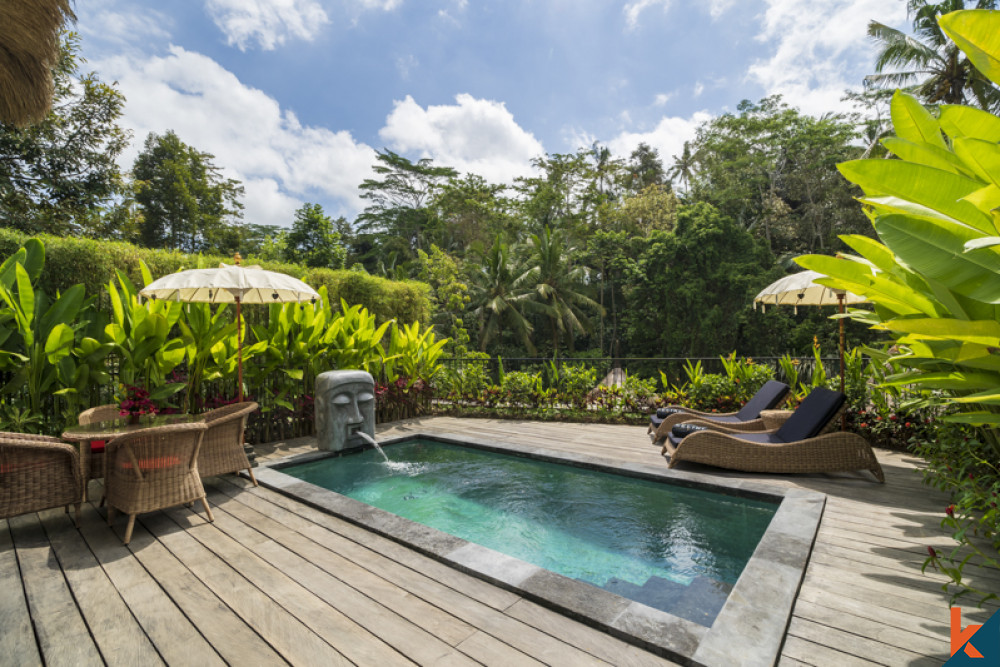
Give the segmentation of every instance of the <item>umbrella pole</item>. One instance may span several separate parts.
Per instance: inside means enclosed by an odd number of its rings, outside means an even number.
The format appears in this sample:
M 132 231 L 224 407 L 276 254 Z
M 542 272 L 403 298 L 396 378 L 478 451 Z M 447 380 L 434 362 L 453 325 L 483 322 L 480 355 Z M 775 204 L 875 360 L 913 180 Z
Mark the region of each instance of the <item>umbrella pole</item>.
M 840 389 L 841 393 L 845 393 L 845 334 L 844 317 L 839 318 L 839 350 L 840 372 Z M 845 307 L 844 303 L 846 294 L 838 292 L 837 296 L 838 300 L 839 312 L 842 316 L 845 311 Z M 841 431 L 847 431 L 846 411 L 841 413 Z
M 239 296 L 235 297 L 237 312 L 237 324 L 238 354 L 238 399 L 241 404 L 243 401 L 243 384 L 242 361 L 242 337 L 241 314 L 241 300 Z

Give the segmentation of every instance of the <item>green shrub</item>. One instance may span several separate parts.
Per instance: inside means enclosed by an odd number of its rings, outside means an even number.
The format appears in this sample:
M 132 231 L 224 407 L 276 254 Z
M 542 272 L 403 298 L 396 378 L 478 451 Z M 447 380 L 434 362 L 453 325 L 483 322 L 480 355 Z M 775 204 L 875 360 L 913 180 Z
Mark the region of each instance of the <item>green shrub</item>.
M 141 263 L 145 261 L 154 279 L 183 269 L 216 267 L 221 263 L 232 263 L 234 258 L 220 255 L 190 255 L 175 251 L 143 248 L 123 242 L 38 235 L 45 246 L 46 270 L 39 280 L 39 286 L 49 294 L 64 291 L 74 284 L 83 284 L 88 295 L 100 295 L 100 309 L 106 309 L 107 303 L 104 287 L 120 269 L 134 284 L 141 284 Z M 251 256 L 244 260 L 244 265 L 259 265 L 263 268 L 287 274 L 303 280 L 318 290 L 320 286 L 326 286 L 332 304 L 339 304 L 341 300 L 366 307 L 380 323 L 395 319 L 402 322 L 429 323 L 431 316 L 429 285 L 416 281 L 394 281 L 355 271 L 310 268 L 302 265 L 256 259 Z M 31 236 L 10 229 L 0 228 L 0 258 L 14 254 Z M 260 315 L 247 308 L 248 320 Z

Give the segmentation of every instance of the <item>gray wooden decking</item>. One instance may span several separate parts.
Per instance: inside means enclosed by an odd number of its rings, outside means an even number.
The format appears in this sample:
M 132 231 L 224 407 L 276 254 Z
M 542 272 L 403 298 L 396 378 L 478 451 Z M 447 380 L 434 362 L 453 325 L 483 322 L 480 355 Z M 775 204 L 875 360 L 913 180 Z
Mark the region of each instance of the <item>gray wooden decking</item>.
M 21 665 L 152 664 L 412 664 L 581 665 L 605 663 L 629 665 L 669 664 L 663 659 L 441 564 L 400 545 L 232 476 L 209 481 L 208 491 L 217 522 L 208 525 L 200 514 L 184 508 L 141 516 L 130 547 L 121 544 L 124 519 L 109 530 L 94 502 L 86 507 L 80 529 L 59 509 L 0 522 L 0 663 Z M 829 497 L 815 547 L 786 637 L 781 664 L 846 665 L 857 664 L 938 665 L 948 658 L 948 596 L 940 590 L 941 575 L 919 572 L 928 545 L 947 550 L 953 544 L 938 526 L 947 500 L 921 483 L 913 457 L 880 450 L 886 485 L 874 484 L 866 474 L 777 476 L 736 474 L 705 468 L 686 468 L 819 490 Z M 381 435 L 434 431 L 583 452 L 615 461 L 663 464 L 641 427 L 429 418 L 380 427 Z M 306 439 L 257 449 L 266 459 L 312 449 Z M 996 606 L 980 611 L 965 609 L 963 622 L 984 622 Z M 1000 576 L 978 582 L 989 589 L 1000 589 Z

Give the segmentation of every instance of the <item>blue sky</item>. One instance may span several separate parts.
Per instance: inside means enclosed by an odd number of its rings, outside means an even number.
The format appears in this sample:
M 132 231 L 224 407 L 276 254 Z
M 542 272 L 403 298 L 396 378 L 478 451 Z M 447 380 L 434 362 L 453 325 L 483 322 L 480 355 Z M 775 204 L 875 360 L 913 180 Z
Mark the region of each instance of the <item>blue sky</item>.
M 414 159 L 424 157 L 504 183 L 531 172 L 530 159 L 546 152 L 571 152 L 599 140 L 623 158 L 642 140 L 658 149 L 667 166 L 702 121 L 735 108 L 739 101 L 781 92 L 789 103 L 808 113 L 849 110 L 840 100 L 846 87 L 856 88 L 871 68 L 872 48 L 864 33 L 869 19 L 906 27 L 904 0 L 292 0 L 91 0 L 76 4 L 83 55 L 105 81 L 117 81 L 127 100 L 123 124 L 134 132 L 133 146 L 121 160 L 128 169 L 148 133 L 175 130 L 183 141 L 216 156 L 216 164 L 245 184 L 245 218 L 252 223 L 288 226 L 302 202 L 320 202 L 329 213 L 353 219 L 363 206 L 356 187 L 369 173 L 376 149 L 389 148 Z

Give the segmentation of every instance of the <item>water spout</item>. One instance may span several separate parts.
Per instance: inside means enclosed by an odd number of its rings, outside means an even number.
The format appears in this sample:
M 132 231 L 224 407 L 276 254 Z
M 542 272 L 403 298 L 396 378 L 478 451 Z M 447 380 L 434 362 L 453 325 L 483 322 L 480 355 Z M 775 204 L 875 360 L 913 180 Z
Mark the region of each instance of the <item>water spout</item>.
M 377 441 L 372 437 L 363 431 L 361 430 L 354 430 L 352 434 L 360 437 L 365 440 L 371 444 L 376 448 L 383 458 L 386 463 L 389 463 L 389 459 Z

